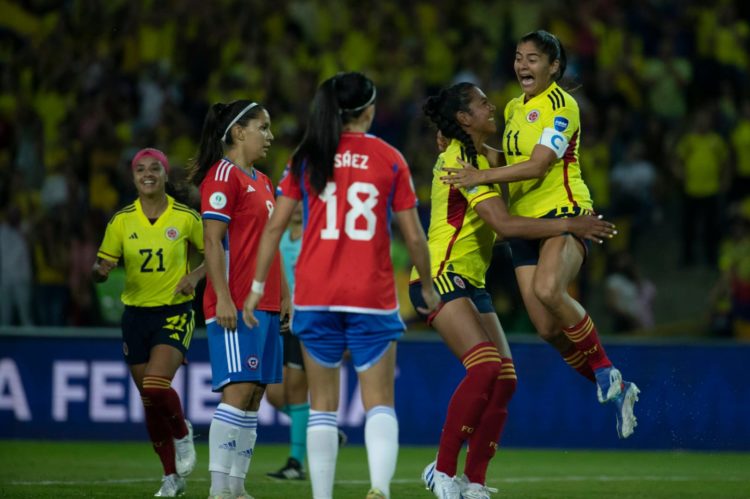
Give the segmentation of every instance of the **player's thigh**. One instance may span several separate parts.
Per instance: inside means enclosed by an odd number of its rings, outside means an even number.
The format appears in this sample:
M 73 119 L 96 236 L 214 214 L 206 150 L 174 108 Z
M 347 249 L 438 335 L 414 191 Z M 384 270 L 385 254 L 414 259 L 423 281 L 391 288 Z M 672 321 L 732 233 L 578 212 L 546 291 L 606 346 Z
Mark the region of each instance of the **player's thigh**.
M 258 397 L 258 392 L 259 388 L 261 397 L 264 389 L 258 383 L 252 382 L 237 382 L 225 385 L 221 391 L 221 402 L 242 410 L 246 410 L 253 405 L 254 400 Z
M 462 297 L 446 302 L 432 322 L 432 326 L 436 329 L 447 346 L 456 357 L 461 358 L 470 349 L 481 342 L 493 341 L 484 328 L 478 311 L 470 298 Z
M 360 384 L 363 405 L 365 410 L 368 411 L 374 407 L 381 405 L 392 407 L 394 406 L 394 388 L 397 342 L 392 340 L 388 348 L 378 361 L 365 370 L 357 372 Z
M 534 326 L 539 334 L 546 339 L 550 338 L 560 333 L 562 326 L 560 322 L 547 308 L 539 299 L 536 294 L 533 287 L 534 280 L 537 269 L 536 265 L 528 265 L 515 268 L 515 274 L 521 295 L 528 314 Z
M 583 262 L 585 251 L 580 241 L 569 235 L 565 235 L 547 239 L 541 244 L 534 282 L 534 288 L 537 294 L 554 292 L 559 293 L 567 293 L 567 287 L 576 277 Z
M 156 344 L 151 350 L 149 360 L 146 366 L 145 375 L 150 376 L 157 376 L 172 379 L 178 369 L 182 364 L 184 359 L 183 352 L 171 345 L 163 344 Z
M 493 344 L 495 344 L 501 356 L 510 358 L 512 357 L 511 352 L 504 330 L 496 313 L 492 312 L 490 313 L 484 313 L 480 314 L 480 319 L 483 326 Z
M 338 410 L 339 400 L 340 368 L 338 365 L 334 367 L 320 364 L 315 358 L 308 354 L 306 346 L 303 341 L 303 354 L 308 383 L 310 391 L 311 409 L 319 411 L 333 412 Z

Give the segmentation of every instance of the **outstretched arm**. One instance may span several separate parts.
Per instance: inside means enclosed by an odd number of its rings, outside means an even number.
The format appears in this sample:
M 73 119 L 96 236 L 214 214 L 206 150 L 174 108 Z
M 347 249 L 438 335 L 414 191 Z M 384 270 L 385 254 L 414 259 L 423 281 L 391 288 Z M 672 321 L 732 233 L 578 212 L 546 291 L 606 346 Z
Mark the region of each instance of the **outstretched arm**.
M 478 185 L 519 181 L 544 177 L 549 169 L 557 160 L 557 156 L 553 150 L 538 143 L 534 148 L 531 156 L 528 160 L 512 165 L 512 168 L 503 167 L 480 170 L 460 158 L 456 159 L 463 167 L 461 168 L 445 167 L 441 169 L 449 173 L 439 178 L 445 183 L 463 188 L 468 188 Z
M 474 208 L 481 218 L 502 237 L 514 237 L 528 239 L 543 239 L 569 233 L 602 244 L 603 240 L 612 238 L 617 232 L 614 225 L 601 219 L 601 216 L 579 216 L 566 218 L 542 219 L 510 215 L 501 197 L 493 197 L 478 203 Z

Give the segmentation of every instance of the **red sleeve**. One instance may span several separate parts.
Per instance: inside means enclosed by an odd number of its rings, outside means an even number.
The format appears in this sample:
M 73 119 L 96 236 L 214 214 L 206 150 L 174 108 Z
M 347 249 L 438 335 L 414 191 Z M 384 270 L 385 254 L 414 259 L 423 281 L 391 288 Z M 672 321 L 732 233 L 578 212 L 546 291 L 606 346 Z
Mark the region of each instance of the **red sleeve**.
M 230 163 L 222 162 L 210 170 L 201 185 L 201 215 L 203 219 L 210 219 L 222 221 L 228 224 L 232 218 L 237 198 L 237 185 L 232 170 L 235 166 Z
M 403 156 L 396 150 L 394 150 L 395 159 L 394 164 L 395 175 L 393 199 L 392 204 L 393 211 L 401 211 L 413 208 L 417 205 L 417 199 L 412 178 L 410 172 L 409 168 Z
M 277 196 L 282 195 L 299 201 L 303 197 L 299 180 L 291 173 L 291 164 L 288 164 L 278 185 Z

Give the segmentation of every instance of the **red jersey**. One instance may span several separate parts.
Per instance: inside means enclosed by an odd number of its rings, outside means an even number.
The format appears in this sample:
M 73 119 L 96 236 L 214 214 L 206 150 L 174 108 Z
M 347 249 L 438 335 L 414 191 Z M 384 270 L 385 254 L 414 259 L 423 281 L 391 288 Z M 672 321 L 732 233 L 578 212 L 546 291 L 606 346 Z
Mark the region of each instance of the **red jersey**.
M 279 185 L 279 194 L 302 201 L 304 227 L 301 250 L 295 272 L 294 304 L 296 309 L 340 311 L 364 313 L 390 313 L 398 309 L 390 250 L 390 229 L 392 212 L 415 208 L 417 201 L 408 167 L 401 153 L 376 136 L 360 133 L 342 133 L 335 158 L 333 179 L 329 181 L 323 192 L 315 195 L 303 167 L 300 179 L 286 172 Z
M 210 168 L 200 186 L 201 198 L 201 214 L 203 219 L 223 221 L 228 225 L 222 244 L 224 248 L 229 291 L 238 310 L 242 309 L 244 301 L 249 293 L 255 270 L 257 252 L 262 232 L 275 204 L 272 183 L 266 175 L 254 169 L 252 173 L 248 173 L 227 159 L 222 159 Z M 278 255 L 273 262 L 266 282 L 265 293 L 258 306 L 258 310 L 280 312 L 280 268 Z M 205 318 L 208 320 L 214 317 L 217 299 L 213 286 L 208 278 L 203 301 Z

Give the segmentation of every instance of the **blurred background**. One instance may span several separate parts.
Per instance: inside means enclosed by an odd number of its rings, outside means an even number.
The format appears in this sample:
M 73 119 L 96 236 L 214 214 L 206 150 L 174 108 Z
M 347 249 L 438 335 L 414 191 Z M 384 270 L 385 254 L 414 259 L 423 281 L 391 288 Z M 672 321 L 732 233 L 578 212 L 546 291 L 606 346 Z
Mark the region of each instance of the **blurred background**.
M 256 98 L 270 110 L 275 140 L 263 169 L 276 182 L 301 132 L 316 84 L 341 70 L 361 70 L 373 78 L 379 87 L 374 132 L 404 152 L 413 172 L 425 221 L 428 213 L 431 169 L 436 157 L 435 138 L 420 110 L 424 97 L 453 82 L 475 81 L 500 109 L 519 92 L 512 69 L 516 40 L 527 31 L 544 28 L 558 35 L 568 52 L 567 82 L 582 112 L 581 165 L 598 211 L 617 224 L 621 235 L 592 252 L 575 291 L 605 333 L 660 336 L 750 337 L 750 6 L 741 1 L 589 0 L 570 2 L 457 2 L 250 1 L 0 0 L 0 249 L 3 325 L 66 326 L 117 326 L 120 314 L 118 278 L 95 289 L 88 276 L 108 217 L 135 197 L 128 163 L 136 150 L 150 145 L 168 153 L 175 187 L 184 182 L 184 168 L 195 154 L 203 118 L 211 102 Z M 499 245 L 487 280 L 505 329 L 520 333 L 534 333 L 518 296 L 506 246 Z M 394 244 L 404 318 L 419 330 L 405 292 L 409 261 L 398 239 Z
M 248 98 L 262 102 L 270 111 L 275 142 L 262 168 L 276 183 L 302 131 L 317 83 L 343 70 L 365 71 L 379 86 L 374 132 L 401 150 L 412 168 L 424 222 L 428 220 L 430 180 L 437 153 L 434 133 L 420 111 L 425 97 L 457 81 L 472 81 L 482 87 L 501 112 L 508 100 L 520 94 L 512 69 L 517 38 L 542 27 L 558 35 L 569 55 L 566 84 L 580 105 L 582 118 L 581 165 L 597 210 L 618 225 L 619 236 L 591 252 L 574 291 L 595 320 L 613 361 L 642 388 L 638 433 L 626 442 L 617 442 L 613 418 L 596 403 L 590 385 L 564 365 L 554 351 L 536 338 L 519 296 L 506 245 L 498 243 L 487 280 L 498 313 L 510 337 L 521 385 L 514 400 L 505 443 L 512 446 L 723 449 L 750 450 L 750 386 L 745 381 L 750 329 L 750 3 L 738 1 L 604 0 L 560 1 L 300 1 L 0 0 L 0 438 L 145 438 L 141 403 L 120 355 L 121 272 L 95 288 L 89 274 L 108 219 L 136 196 L 128 163 L 139 148 L 156 147 L 169 154 L 170 182 L 196 206 L 196 189 L 185 189 L 185 167 L 196 153 L 203 118 L 210 104 Z M 406 292 L 410 262 L 397 237 L 392 247 L 403 314 L 410 327 L 400 348 L 396 397 L 403 443 L 434 445 L 451 391 L 464 370 L 432 332 L 415 320 Z M 174 379 L 189 418 L 205 432 L 218 399 L 211 391 L 206 338 L 195 335 L 189 363 Z M 359 443 L 364 416 L 352 368 L 343 370 L 339 424 Z M 265 405 L 260 416 L 265 441 L 286 441 L 288 420 Z

